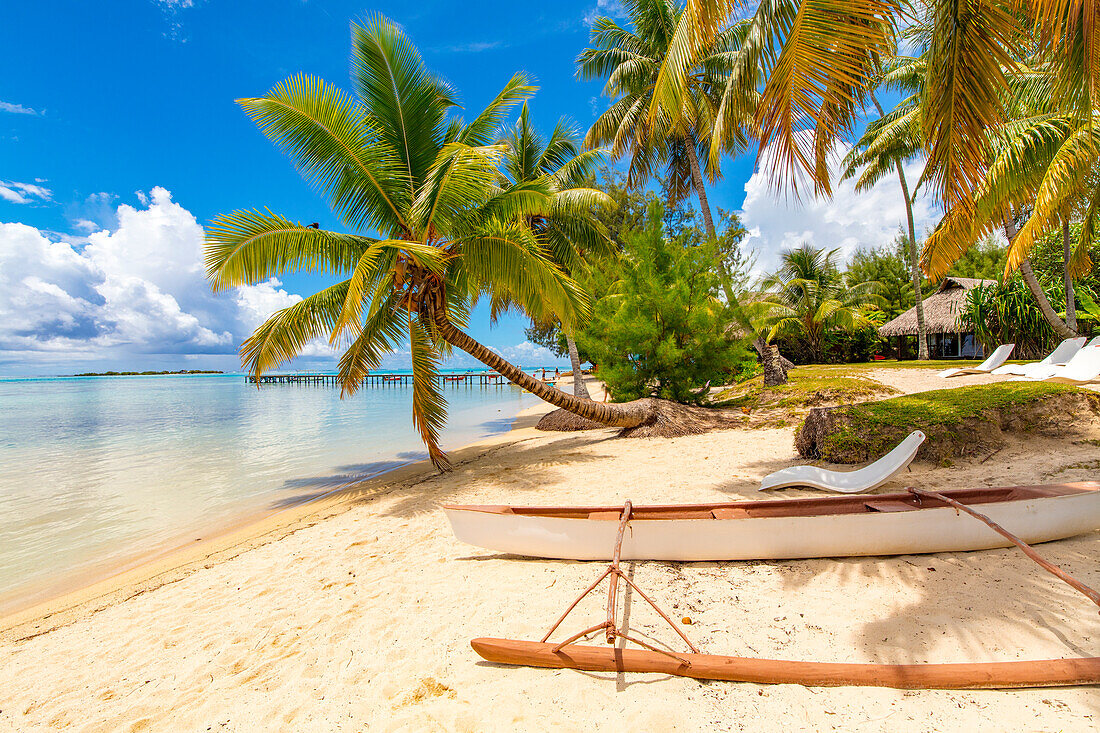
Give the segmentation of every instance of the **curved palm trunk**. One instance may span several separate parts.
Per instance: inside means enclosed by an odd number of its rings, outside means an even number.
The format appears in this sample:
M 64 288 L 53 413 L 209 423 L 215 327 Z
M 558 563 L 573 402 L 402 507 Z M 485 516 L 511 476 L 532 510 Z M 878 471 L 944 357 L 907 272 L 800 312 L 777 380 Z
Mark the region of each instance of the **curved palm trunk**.
M 703 180 L 693 136 L 689 134 L 686 138 L 686 146 L 691 172 L 692 182 L 698 198 L 708 239 L 716 240 L 716 231 Z M 753 341 L 753 345 L 760 358 L 764 373 L 765 386 L 774 386 L 786 384 L 788 380 L 787 373 L 782 367 L 782 363 L 776 346 L 767 344 L 758 334 Z M 720 279 L 728 303 L 733 307 L 737 307 L 737 299 L 730 284 L 730 277 L 721 259 L 718 264 Z M 752 333 L 751 325 L 742 324 Z
M 1058 337 L 1063 339 L 1077 337 L 1076 331 L 1071 329 L 1058 317 L 1036 277 L 1030 263 L 1030 259 L 1026 258 L 1021 262 L 1020 269 L 1021 275 L 1036 301 L 1041 313 Z M 1009 242 L 1010 248 L 1017 233 L 1015 222 L 1009 217 L 1005 217 L 1003 222 L 1005 234 Z
M 923 305 L 922 280 L 916 244 L 914 218 L 911 199 L 901 159 L 894 159 L 904 200 L 907 218 L 909 240 L 908 245 L 910 260 L 910 273 L 914 293 L 918 330 L 918 360 L 928 360 L 929 356 L 926 323 Z M 885 116 L 884 111 L 875 96 L 870 96 L 881 118 Z
M 1074 288 L 1070 268 L 1072 256 L 1071 240 L 1068 219 L 1063 219 L 1062 230 L 1064 257 L 1064 275 L 1066 306 L 1066 320 L 1067 328 L 1077 331 L 1076 310 Z
M 566 333 L 565 336 L 573 374 L 573 392 L 575 397 L 582 399 L 591 399 L 585 383 L 578 351 L 575 341 L 570 334 Z
M 444 317 L 437 317 L 435 321 L 439 334 L 444 340 L 507 377 L 510 381 L 549 403 L 580 416 L 609 426 L 629 428 L 645 424 L 655 418 L 653 406 L 644 401 L 638 401 L 618 404 L 600 403 L 570 395 L 527 374 L 456 327 Z

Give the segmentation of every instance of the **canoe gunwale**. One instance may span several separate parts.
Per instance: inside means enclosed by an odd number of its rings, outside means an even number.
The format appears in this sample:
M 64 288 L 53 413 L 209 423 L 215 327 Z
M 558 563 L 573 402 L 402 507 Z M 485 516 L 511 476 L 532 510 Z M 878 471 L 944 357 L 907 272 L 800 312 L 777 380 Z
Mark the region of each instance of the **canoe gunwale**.
M 948 507 L 945 503 L 932 499 L 921 499 L 908 492 L 818 497 L 802 497 L 787 499 L 747 500 L 734 502 L 633 506 L 631 521 L 691 520 L 722 521 L 760 518 L 830 516 L 872 513 L 885 510 L 876 506 L 893 505 L 892 511 L 916 511 Z M 1037 499 L 1056 498 L 1100 491 L 1100 482 L 1087 481 L 1061 484 L 944 490 L 938 492 L 968 505 L 980 505 L 1019 502 Z M 442 504 L 441 508 L 447 511 L 473 512 L 498 515 L 601 521 L 617 520 L 623 506 L 531 506 Z

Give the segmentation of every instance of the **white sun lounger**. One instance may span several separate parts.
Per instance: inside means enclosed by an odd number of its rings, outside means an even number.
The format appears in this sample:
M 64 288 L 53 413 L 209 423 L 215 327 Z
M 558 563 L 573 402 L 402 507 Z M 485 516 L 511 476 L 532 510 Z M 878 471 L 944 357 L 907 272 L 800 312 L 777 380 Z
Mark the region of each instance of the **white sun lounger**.
M 1003 365 L 1010 356 L 1015 344 L 1002 344 L 983 362 L 979 365 L 975 367 L 965 367 L 949 369 L 939 373 L 939 376 L 945 378 L 973 374 L 987 374 L 993 372 L 993 370 Z
M 1055 366 L 1048 367 L 1042 372 L 1036 371 L 1028 375 L 1028 379 L 1034 380 L 1077 385 L 1081 385 L 1100 381 L 1100 347 L 1085 346 L 1064 366 L 1059 367 Z
M 1078 337 L 1063 340 L 1044 360 L 1028 364 L 1006 364 L 995 369 L 991 373 L 997 375 L 1007 375 L 1030 376 L 1030 372 L 1037 370 L 1042 372 L 1046 372 L 1046 367 L 1055 366 L 1063 366 L 1085 345 L 1086 337 Z
M 852 471 L 833 471 L 813 466 L 794 466 L 772 473 L 764 478 L 759 491 L 797 486 L 807 486 L 835 492 L 851 494 L 868 491 L 884 483 L 907 467 L 912 461 L 927 436 L 920 430 L 911 433 L 901 443 L 880 459 L 862 468 Z

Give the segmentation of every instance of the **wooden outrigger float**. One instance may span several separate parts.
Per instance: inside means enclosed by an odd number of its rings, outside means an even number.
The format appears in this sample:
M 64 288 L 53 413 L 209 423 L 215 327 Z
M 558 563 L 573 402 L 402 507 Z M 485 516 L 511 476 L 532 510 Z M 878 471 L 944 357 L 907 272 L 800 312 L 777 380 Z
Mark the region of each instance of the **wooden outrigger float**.
M 703 654 L 657 604 L 620 569 L 623 540 L 634 509 L 628 500 L 620 512 L 618 531 L 610 563 L 600 576 L 568 607 L 539 642 L 482 637 L 471 641 L 473 650 L 487 661 L 511 665 L 613 672 L 659 673 L 702 679 L 773 684 L 798 684 L 808 686 L 874 686 L 904 689 L 997 689 L 1100 684 L 1100 657 L 981 663 L 913 664 L 828 663 L 765 659 Z M 691 652 L 683 653 L 662 649 L 625 633 L 618 622 L 617 605 L 620 579 L 646 601 L 687 645 Z M 938 501 L 981 522 L 1021 550 L 1035 562 L 1100 606 L 1100 594 L 1037 554 L 1030 546 L 987 516 L 947 495 L 913 488 L 907 490 L 914 498 Z M 552 644 L 550 637 L 584 598 L 594 591 L 605 579 L 609 579 L 606 620 Z M 576 644 L 580 639 L 602 631 L 609 647 L 600 647 Z M 618 639 L 637 645 L 640 650 L 613 646 Z

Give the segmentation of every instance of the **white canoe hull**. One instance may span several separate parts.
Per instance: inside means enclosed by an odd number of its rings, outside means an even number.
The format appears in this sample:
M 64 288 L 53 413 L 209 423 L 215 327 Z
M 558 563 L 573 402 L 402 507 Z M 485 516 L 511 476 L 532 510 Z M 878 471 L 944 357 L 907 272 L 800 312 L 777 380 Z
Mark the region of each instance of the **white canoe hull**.
M 678 561 L 757 560 L 912 554 L 979 550 L 1010 546 L 1005 538 L 976 519 L 946 506 L 919 510 L 807 516 L 750 517 L 723 519 L 654 519 L 629 522 L 624 538 L 621 558 Z M 524 556 L 580 560 L 610 560 L 620 522 L 614 521 L 488 512 L 449 506 L 446 511 L 457 540 L 493 551 Z M 1039 543 L 1074 536 L 1100 528 L 1100 490 L 1067 495 L 977 504 L 975 508 L 1026 542 Z

